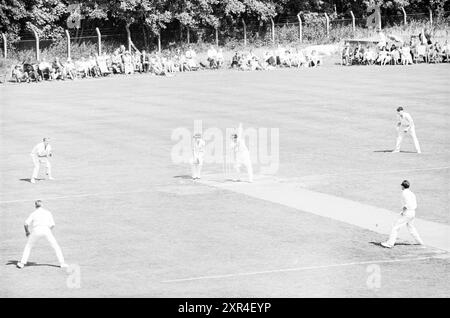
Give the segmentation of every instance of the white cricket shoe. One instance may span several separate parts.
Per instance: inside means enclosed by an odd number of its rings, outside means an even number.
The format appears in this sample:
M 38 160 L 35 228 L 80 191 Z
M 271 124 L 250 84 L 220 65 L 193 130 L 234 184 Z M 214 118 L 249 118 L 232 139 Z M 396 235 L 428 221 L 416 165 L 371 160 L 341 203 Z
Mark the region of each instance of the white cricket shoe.
M 56 179 L 52 177 L 48 177 L 49 180 L 54 180 Z
M 22 269 L 24 266 L 24 264 L 20 262 L 19 261 L 16 265 L 17 268 Z
M 382 246 L 386 248 L 390 248 L 394 247 L 386 242 L 382 242 L 380 243 L 381 245 Z
M 64 263 L 59 265 L 61 266 L 59 267 L 64 268 L 68 268 L 68 264 L 66 263 Z
M 32 178 L 30 179 L 30 183 L 31 183 L 35 184 L 36 182 L 34 178 Z

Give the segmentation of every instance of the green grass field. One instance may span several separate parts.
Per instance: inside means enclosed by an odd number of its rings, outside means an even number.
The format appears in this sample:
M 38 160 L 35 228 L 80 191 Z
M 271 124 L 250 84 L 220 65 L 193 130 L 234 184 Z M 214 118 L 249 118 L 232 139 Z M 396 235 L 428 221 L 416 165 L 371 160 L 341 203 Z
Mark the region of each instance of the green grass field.
M 103 297 L 107 296 L 160 297 L 450 297 L 448 253 L 404 243 L 389 251 L 374 244 L 387 238 L 383 235 L 266 201 L 196 183 L 181 177 L 190 173 L 190 165 L 177 165 L 171 162 L 172 131 L 179 126 L 193 130 L 194 120 L 202 120 L 204 129 L 215 127 L 224 130 L 243 122 L 245 127 L 280 128 L 280 167 L 276 177 L 296 182 L 302 187 L 394 211 L 400 208 L 400 181 L 409 179 L 420 203 L 416 215 L 423 219 L 449 225 L 449 182 L 450 64 L 379 67 L 340 67 L 329 65 L 322 68 L 260 72 L 221 71 L 178 74 L 172 78 L 153 77 L 148 75 L 34 84 L 11 84 L 0 87 L 0 144 L 3 154 L 0 159 L 0 297 Z M 33 210 L 33 200 L 40 198 L 53 213 L 57 224 L 54 232 L 68 263 L 80 265 L 81 288 L 67 288 L 68 272 L 48 265 L 57 265 L 56 256 L 44 240 L 32 251 L 30 265 L 19 271 L 14 265 L 20 258 L 25 242 L 22 223 Z M 33 168 L 28 152 L 45 136 L 49 136 L 54 150 L 53 167 L 55 181 L 40 181 L 34 185 L 28 182 Z M 423 154 L 415 154 L 411 138 L 406 138 L 401 154 L 388 153 L 395 146 L 395 110 L 401 104 L 413 116 Z M 380 266 L 380 288 L 369 288 L 367 282 L 371 263 Z M 221 165 L 205 165 L 205 173 L 220 173 Z

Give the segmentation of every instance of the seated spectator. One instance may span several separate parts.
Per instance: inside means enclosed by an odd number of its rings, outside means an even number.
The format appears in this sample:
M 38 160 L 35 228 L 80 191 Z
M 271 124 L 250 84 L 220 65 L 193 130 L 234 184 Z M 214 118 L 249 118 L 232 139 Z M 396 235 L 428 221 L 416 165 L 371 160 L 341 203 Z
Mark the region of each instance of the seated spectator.
M 26 74 L 29 80 L 39 81 L 40 79 L 39 73 L 38 70 L 38 65 L 36 64 L 31 64 L 30 62 L 26 62 L 23 66 L 23 70 Z
M 113 73 L 123 73 L 124 71 L 123 63 L 122 60 L 122 56 L 119 52 L 119 50 L 116 50 L 113 54 L 111 58 L 111 64 L 113 71 Z
M 150 61 L 148 53 L 144 50 L 143 49 L 141 56 L 140 55 L 142 67 L 143 72 L 147 73 L 148 71 L 149 73 L 150 65 Z
M 46 60 L 45 56 L 39 64 L 38 63 L 39 74 L 42 79 L 45 79 L 52 80 L 52 65 L 46 61 Z
M 238 53 L 239 52 L 235 52 L 234 56 L 232 58 L 231 68 L 236 68 L 234 67 L 239 68 L 240 66 L 240 57 Z
M 312 50 L 310 54 L 307 58 L 309 63 L 308 64 L 309 67 L 316 67 L 322 65 L 322 61 L 320 57 L 317 53 L 316 50 Z
M 51 75 L 54 80 L 61 78 L 63 81 L 65 78 L 65 71 L 63 66 L 58 57 L 56 57 L 53 62 L 52 65 L 52 71 Z
M 400 50 L 393 44 L 391 47 L 390 55 L 391 59 L 391 62 L 395 65 L 399 64 L 401 61 L 401 57 Z
M 223 63 L 224 63 L 224 59 L 223 50 L 220 48 L 217 53 L 216 58 L 217 62 L 217 66 L 218 68 L 222 67 Z
M 218 67 L 217 60 L 217 52 L 213 45 L 211 45 L 207 52 L 207 60 L 209 64 L 209 67 L 213 69 Z
M 406 65 L 413 64 L 413 61 L 410 47 L 406 45 L 404 45 L 401 49 L 401 63 L 402 65 Z
M 106 56 L 106 54 L 101 54 L 103 55 L 96 55 L 96 60 L 99 71 L 101 76 L 104 76 L 110 74 L 110 71 L 107 65 Z
M 447 39 L 442 47 L 442 55 L 443 61 L 448 62 L 449 62 L 450 56 L 450 43 L 449 45 L 448 41 Z
M 383 66 L 389 64 L 391 60 L 391 57 L 388 50 L 387 51 L 386 47 L 383 47 L 379 53 L 378 58 L 376 62 Z
M 267 67 L 275 67 L 276 65 L 276 58 L 272 52 L 268 51 L 266 51 L 264 55 L 264 60 L 267 65 Z
M 129 51 L 125 51 L 122 55 L 122 62 L 124 69 L 124 74 L 133 74 L 134 72 L 134 66 L 133 64 L 131 55 Z
M 350 45 L 347 43 L 346 43 L 343 49 L 341 54 L 342 62 L 343 65 L 347 65 L 347 66 L 352 64 L 352 59 L 351 57 L 352 55 L 350 51 Z
M 92 78 L 93 77 L 101 77 L 101 72 L 97 64 L 97 60 L 96 57 L 92 56 L 91 56 L 87 59 L 87 63 L 89 68 L 89 72 Z
M 440 43 L 436 41 L 431 45 L 429 47 L 429 56 L 428 56 L 430 64 L 431 63 L 439 63 L 441 62 L 442 52 L 443 51 L 442 47 Z
M 370 65 L 374 64 L 377 59 L 377 54 L 374 48 L 366 48 L 365 52 L 364 53 L 364 63 L 368 65 Z
M 65 75 L 66 76 L 73 80 L 76 78 L 76 72 L 75 65 L 72 60 L 71 58 L 68 58 L 65 64 L 64 63 Z
M 193 47 L 189 47 L 185 54 L 186 58 L 186 64 L 189 70 L 193 70 L 194 71 L 198 69 L 198 65 L 197 60 L 196 61 L 197 56 L 196 52 L 191 48 Z
M 15 82 L 19 83 L 23 81 L 30 82 L 30 80 L 27 73 L 25 71 L 24 73 L 23 66 L 21 65 L 15 65 L 12 71 L 12 77 L 17 81 Z
M 306 58 L 303 52 L 303 50 L 296 49 L 295 58 L 295 62 L 297 67 L 299 68 L 302 66 L 307 67 L 308 65 L 307 59 Z
M 275 52 L 276 61 L 277 65 L 281 65 L 282 64 L 282 60 L 284 60 L 285 49 L 279 44 L 276 49 Z

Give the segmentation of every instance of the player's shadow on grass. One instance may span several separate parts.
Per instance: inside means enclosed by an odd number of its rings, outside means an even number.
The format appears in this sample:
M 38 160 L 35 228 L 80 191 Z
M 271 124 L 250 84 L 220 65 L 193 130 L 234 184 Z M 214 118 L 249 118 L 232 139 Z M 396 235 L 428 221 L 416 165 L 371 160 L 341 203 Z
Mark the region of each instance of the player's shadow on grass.
M 27 262 L 27 265 L 26 263 L 25 267 L 38 266 L 43 266 L 54 267 L 59 268 L 59 266 L 51 264 L 38 263 L 32 262 Z M 18 262 L 17 260 L 10 260 L 5 264 L 8 265 L 12 265 L 16 266 Z
M 416 243 L 399 242 L 400 243 L 395 243 L 394 247 L 395 246 L 416 246 L 421 245 Z M 381 242 L 369 242 L 370 244 L 383 248 L 386 248 L 381 245 Z
M 29 178 L 21 178 L 23 179 L 19 179 L 19 181 L 27 182 L 31 183 L 31 179 Z M 41 179 L 37 178 L 34 180 L 38 181 L 43 180 L 45 179 Z
M 192 176 L 190 175 L 176 175 L 178 176 L 174 176 L 173 178 L 186 179 L 192 179 Z
M 376 150 L 372 152 L 379 153 L 391 153 L 393 152 L 392 148 L 391 150 Z M 400 153 L 416 153 L 413 151 L 405 151 L 401 150 Z

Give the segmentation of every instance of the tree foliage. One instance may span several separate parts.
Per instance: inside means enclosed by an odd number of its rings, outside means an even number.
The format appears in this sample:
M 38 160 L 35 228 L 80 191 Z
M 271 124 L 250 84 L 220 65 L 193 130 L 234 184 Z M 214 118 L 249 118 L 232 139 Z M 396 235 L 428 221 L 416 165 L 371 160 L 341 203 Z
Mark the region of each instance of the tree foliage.
M 256 19 L 266 21 L 275 16 L 293 16 L 301 12 L 328 12 L 332 17 L 334 13 L 346 14 L 351 9 L 357 17 L 365 16 L 368 5 L 373 2 L 381 5 L 383 12 L 395 12 L 404 6 L 409 13 L 426 13 L 430 7 L 437 12 L 438 16 L 449 10 L 449 1 L 443 0 L 310 0 L 115 0 L 111 1 L 99 0 L 82 1 L 58 0 L 0 0 L 0 32 L 6 32 L 10 38 L 16 38 L 32 25 L 36 26 L 40 31 L 43 38 L 54 38 L 62 35 L 66 27 L 66 21 L 69 16 L 69 5 L 77 2 L 81 3 L 81 13 L 84 22 L 93 21 L 99 26 L 107 22 L 117 26 L 122 26 L 126 24 L 139 24 L 157 35 L 163 29 L 173 24 L 190 27 L 212 26 L 217 27 L 224 21 L 237 21 L 242 18 Z

